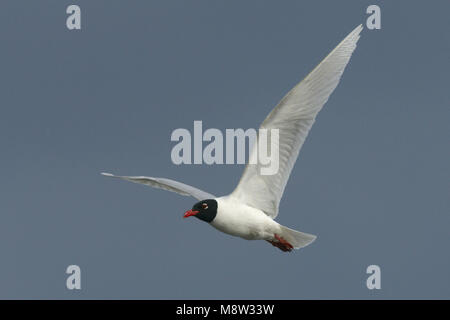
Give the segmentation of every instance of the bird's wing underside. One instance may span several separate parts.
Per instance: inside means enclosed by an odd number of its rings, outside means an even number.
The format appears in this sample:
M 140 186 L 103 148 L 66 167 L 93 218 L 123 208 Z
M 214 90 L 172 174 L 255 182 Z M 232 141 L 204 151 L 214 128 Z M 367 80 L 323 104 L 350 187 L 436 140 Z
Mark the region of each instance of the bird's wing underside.
M 108 173 L 102 173 L 102 175 L 112 177 L 123 179 L 131 182 L 138 183 L 165 190 L 175 192 L 182 195 L 187 196 L 191 196 L 199 200 L 202 200 L 215 198 L 215 196 L 206 192 L 191 186 L 187 185 L 183 183 L 168 179 L 164 178 L 158 178 L 142 176 L 118 176 Z
M 250 206 L 260 209 L 273 219 L 277 216 L 280 201 L 290 174 L 302 146 L 313 124 L 318 113 L 336 87 L 347 64 L 356 46 L 363 26 L 359 25 L 305 78 L 290 91 L 284 97 L 263 122 L 260 129 L 279 129 L 279 171 L 273 175 L 261 175 L 261 164 L 247 164 L 239 183 L 231 195 Z M 251 155 L 257 152 L 256 147 L 259 143 L 255 143 Z M 270 140 L 268 137 L 268 146 L 267 150 L 270 150 Z

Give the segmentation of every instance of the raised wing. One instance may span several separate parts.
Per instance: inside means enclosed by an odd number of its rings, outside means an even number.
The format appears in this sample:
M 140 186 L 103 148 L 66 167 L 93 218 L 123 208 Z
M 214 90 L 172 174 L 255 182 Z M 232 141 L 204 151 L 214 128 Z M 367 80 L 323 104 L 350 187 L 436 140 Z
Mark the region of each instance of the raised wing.
M 243 174 L 238 185 L 231 195 L 250 206 L 260 209 L 273 219 L 277 216 L 280 201 L 290 174 L 298 155 L 299 151 L 305 140 L 313 124 L 318 113 L 336 87 L 347 64 L 355 48 L 363 25 L 359 25 L 302 81 L 297 85 L 283 98 L 262 123 L 260 129 L 279 129 L 279 171 L 273 175 L 261 175 L 261 164 L 247 164 Z M 258 142 L 254 144 L 251 155 L 256 155 Z M 270 139 L 267 139 L 269 145 Z
M 183 183 L 168 179 L 164 178 L 158 178 L 142 176 L 118 176 L 108 173 L 100 173 L 105 176 L 123 179 L 131 182 L 138 183 L 165 190 L 175 192 L 182 195 L 187 196 L 191 196 L 199 200 L 211 199 L 215 198 L 215 196 L 194 187 L 187 185 Z

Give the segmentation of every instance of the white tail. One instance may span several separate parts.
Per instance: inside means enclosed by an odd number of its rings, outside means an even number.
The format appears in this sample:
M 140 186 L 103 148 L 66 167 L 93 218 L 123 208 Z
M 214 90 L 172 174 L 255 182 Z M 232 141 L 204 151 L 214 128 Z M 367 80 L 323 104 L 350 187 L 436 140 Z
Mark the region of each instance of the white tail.
M 294 230 L 284 226 L 281 226 L 281 228 L 282 232 L 280 236 L 286 240 L 288 242 L 296 249 L 298 249 L 306 246 L 310 244 L 316 239 L 315 235 L 305 233 Z

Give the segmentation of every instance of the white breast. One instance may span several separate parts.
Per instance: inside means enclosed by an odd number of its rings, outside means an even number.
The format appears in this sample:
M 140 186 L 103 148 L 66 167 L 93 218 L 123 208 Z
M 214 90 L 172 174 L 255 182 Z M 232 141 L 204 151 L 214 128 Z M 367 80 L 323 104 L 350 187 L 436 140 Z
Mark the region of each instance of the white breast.
M 216 198 L 218 205 L 217 215 L 211 223 L 211 225 L 222 232 L 249 240 L 261 240 L 266 239 L 268 240 L 273 238 L 274 233 L 280 232 L 280 225 L 260 210 L 241 203 L 229 196 Z

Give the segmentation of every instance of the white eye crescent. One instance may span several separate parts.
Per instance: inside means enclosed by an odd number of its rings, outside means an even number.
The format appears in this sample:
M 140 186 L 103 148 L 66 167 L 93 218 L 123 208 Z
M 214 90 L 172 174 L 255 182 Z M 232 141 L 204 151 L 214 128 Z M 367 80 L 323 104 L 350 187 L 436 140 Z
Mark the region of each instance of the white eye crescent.
M 203 209 L 208 209 L 208 205 L 205 203 L 203 203 L 202 206 Z

